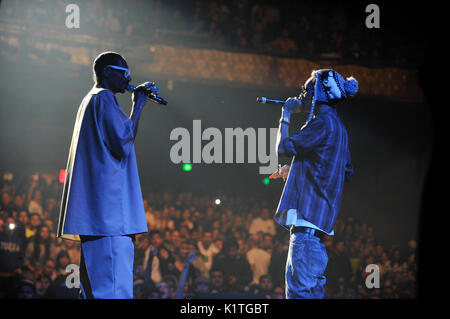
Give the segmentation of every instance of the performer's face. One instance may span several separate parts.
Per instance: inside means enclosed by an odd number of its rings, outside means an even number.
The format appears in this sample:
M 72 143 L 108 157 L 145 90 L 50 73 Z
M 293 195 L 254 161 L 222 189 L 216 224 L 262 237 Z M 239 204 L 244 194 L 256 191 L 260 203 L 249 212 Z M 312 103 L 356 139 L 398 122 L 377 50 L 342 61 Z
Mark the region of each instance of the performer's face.
M 105 75 L 109 86 L 111 90 L 115 93 L 119 92 L 124 93 L 127 87 L 131 80 L 131 78 L 128 74 L 127 78 L 125 75 L 125 71 L 112 68 L 108 67 L 105 67 Z M 114 65 L 120 67 L 129 69 L 127 63 L 123 60 L 119 59 Z
M 306 89 L 306 93 L 303 95 L 302 100 L 302 112 L 309 112 L 311 107 L 314 94 L 314 90 L 315 82 L 316 80 L 314 76 L 311 76 L 305 83 L 303 87 Z
M 332 71 L 327 72 L 320 75 L 322 79 L 322 83 L 329 100 L 332 100 L 341 99 L 342 95 L 341 91 L 340 91 L 336 82 L 333 76 Z

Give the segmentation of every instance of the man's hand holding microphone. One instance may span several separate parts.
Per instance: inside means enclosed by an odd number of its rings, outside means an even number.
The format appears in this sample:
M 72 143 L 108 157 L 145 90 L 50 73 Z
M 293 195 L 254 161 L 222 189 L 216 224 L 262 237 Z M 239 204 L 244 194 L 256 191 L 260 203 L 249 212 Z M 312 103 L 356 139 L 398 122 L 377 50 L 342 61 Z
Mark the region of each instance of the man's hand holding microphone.
M 304 104 L 304 100 L 300 97 L 297 98 L 293 97 L 289 97 L 284 103 L 282 109 L 282 115 L 279 123 L 284 123 L 289 125 L 290 119 L 291 114 L 303 112 L 306 109 Z M 281 164 L 278 169 L 268 178 L 272 179 L 276 179 L 283 178 L 284 181 L 288 177 L 290 169 L 290 165 L 285 165 L 281 168 Z
M 145 104 L 147 101 L 149 94 L 157 95 L 159 91 L 158 88 L 154 82 L 144 82 L 144 83 L 140 85 L 135 88 L 131 86 L 130 90 L 132 90 L 132 99 L 133 107 L 142 108 Z

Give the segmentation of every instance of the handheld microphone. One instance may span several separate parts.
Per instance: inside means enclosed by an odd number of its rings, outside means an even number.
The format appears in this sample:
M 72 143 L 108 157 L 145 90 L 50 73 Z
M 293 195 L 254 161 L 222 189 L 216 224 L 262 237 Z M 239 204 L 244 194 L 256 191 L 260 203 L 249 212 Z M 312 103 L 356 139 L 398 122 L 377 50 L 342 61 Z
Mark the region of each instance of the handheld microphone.
M 147 96 L 149 100 L 150 100 L 153 102 L 164 105 L 167 105 L 167 100 L 166 102 L 163 98 L 159 97 L 150 90 L 147 90 L 146 93 Z M 127 86 L 127 90 L 131 92 L 135 91 L 136 89 L 136 87 L 130 84 Z
M 266 104 L 284 105 L 286 101 L 273 99 L 268 98 L 264 97 L 257 97 L 257 100 L 255 100 L 259 103 Z M 304 85 L 303 87 L 300 87 L 300 93 L 298 98 L 304 98 L 306 95 L 307 91 Z
M 273 99 L 268 98 L 264 97 L 257 97 L 257 100 L 256 100 L 258 103 L 267 104 L 265 103 L 269 104 L 284 105 L 285 101 Z

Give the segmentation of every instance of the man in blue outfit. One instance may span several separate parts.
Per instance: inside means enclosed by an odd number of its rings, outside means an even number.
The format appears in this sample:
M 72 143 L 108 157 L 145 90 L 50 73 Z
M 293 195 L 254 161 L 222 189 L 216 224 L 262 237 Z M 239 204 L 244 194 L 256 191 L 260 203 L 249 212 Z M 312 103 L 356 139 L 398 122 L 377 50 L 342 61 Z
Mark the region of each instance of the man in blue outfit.
M 129 118 L 122 110 L 116 98 L 115 93 L 124 93 L 131 79 L 127 63 L 122 56 L 114 52 L 104 52 L 94 60 L 93 69 L 95 85 L 82 101 L 77 114 L 68 160 L 57 232 L 57 236 L 62 238 L 81 241 L 80 281 L 82 298 L 133 298 L 133 280 L 134 238 L 135 234 L 148 232 L 134 147 L 140 115 L 147 100 L 145 89 L 151 89 L 156 95 L 158 88 L 154 85 L 149 86 L 140 85 L 132 95 L 132 111 Z
M 323 298 L 326 280 L 324 273 L 328 261 L 328 257 L 323 240 L 325 235 L 334 235 L 333 227 L 337 218 L 340 206 L 344 181 L 350 180 L 353 173 L 346 129 L 337 115 L 336 104 L 340 101 L 355 94 L 358 89 L 358 82 L 352 77 L 345 79 L 334 70 L 323 69 L 314 71 L 303 87 L 305 90 L 299 98 L 289 98 L 283 106 L 277 139 L 277 147 L 278 155 L 293 156 L 291 166 L 286 165 L 273 174 L 270 178 L 287 178 L 275 217 L 278 223 L 290 230 L 290 242 L 286 266 L 286 298 Z M 290 137 L 288 132 L 291 114 L 309 110 L 309 116 L 306 123 L 298 132 Z

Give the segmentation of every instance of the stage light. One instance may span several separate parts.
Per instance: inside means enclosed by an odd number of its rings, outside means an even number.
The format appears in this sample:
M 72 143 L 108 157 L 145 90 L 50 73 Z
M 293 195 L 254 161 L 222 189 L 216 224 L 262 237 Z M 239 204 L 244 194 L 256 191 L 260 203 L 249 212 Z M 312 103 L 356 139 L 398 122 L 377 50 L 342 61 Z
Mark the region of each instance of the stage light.
M 184 163 L 182 167 L 183 171 L 191 171 L 192 169 L 192 164 L 188 163 Z
M 59 182 L 63 184 L 65 183 L 66 170 L 64 169 L 60 169 L 59 174 Z
M 221 204 L 221 200 L 220 199 L 216 199 L 215 202 L 216 205 L 220 205 Z
M 265 185 L 269 185 L 270 181 L 269 177 L 265 177 L 263 180 L 263 184 Z

